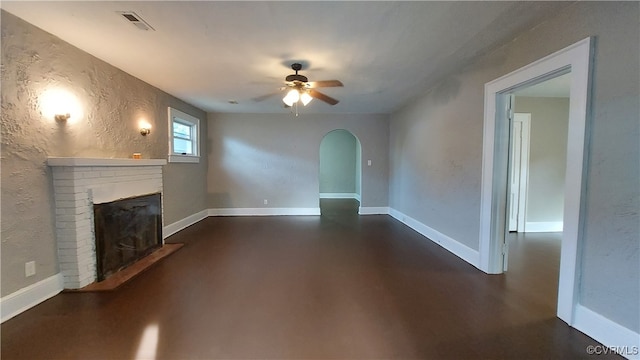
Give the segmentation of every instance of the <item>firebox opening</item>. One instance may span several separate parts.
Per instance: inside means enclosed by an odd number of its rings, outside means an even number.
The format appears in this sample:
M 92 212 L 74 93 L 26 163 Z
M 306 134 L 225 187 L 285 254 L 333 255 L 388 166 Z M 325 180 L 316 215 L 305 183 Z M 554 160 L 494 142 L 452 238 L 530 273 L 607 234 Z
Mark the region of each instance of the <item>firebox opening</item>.
M 94 204 L 94 212 L 97 270 L 97 281 L 102 281 L 122 269 L 134 263 L 162 246 L 161 193 L 152 194 L 117 200 L 112 202 L 98 204 Z

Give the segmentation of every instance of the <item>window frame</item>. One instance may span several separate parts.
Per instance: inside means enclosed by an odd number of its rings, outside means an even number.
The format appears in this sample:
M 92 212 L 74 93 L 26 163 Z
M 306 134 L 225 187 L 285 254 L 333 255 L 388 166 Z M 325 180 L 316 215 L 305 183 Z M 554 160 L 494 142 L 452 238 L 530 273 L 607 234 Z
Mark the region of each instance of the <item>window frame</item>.
M 173 163 L 200 163 L 200 119 L 168 106 L 168 133 L 169 147 L 168 162 Z M 176 153 L 174 149 L 174 135 L 173 128 L 174 122 L 190 127 L 192 135 L 191 136 L 192 148 L 193 154 Z M 177 137 L 175 138 L 182 139 L 181 137 Z

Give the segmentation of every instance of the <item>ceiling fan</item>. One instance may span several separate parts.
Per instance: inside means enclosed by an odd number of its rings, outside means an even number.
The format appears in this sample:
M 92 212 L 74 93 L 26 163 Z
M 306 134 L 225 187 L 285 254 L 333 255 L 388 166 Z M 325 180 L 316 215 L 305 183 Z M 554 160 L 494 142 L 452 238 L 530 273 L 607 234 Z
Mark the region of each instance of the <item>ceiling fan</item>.
M 344 85 L 338 80 L 328 80 L 309 82 L 307 77 L 298 73 L 302 68 L 301 63 L 294 63 L 290 66 L 295 73 L 285 77 L 285 86 L 279 89 L 280 91 L 264 95 L 253 99 L 255 101 L 263 101 L 277 94 L 282 90 L 289 89 L 283 100 L 285 107 L 290 107 L 296 105 L 300 102 L 305 106 L 314 98 L 332 105 L 336 105 L 340 101 L 316 90 L 316 88 L 329 87 L 341 87 Z

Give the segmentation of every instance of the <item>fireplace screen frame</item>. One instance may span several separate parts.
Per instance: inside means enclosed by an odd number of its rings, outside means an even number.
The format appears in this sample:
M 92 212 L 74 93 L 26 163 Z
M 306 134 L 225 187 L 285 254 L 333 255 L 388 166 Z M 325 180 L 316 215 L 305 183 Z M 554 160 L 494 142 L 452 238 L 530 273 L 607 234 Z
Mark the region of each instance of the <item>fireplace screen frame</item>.
M 152 193 L 93 205 L 94 215 L 94 222 L 96 258 L 96 273 L 97 281 L 102 281 L 150 254 L 162 246 L 163 242 L 162 233 L 162 193 Z

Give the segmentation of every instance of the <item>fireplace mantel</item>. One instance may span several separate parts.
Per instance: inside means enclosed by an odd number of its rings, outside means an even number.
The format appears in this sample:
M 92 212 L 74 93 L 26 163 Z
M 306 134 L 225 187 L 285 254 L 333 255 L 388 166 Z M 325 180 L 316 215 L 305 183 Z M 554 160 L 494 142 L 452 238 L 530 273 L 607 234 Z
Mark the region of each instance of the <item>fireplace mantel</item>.
M 117 158 L 92 158 L 70 157 L 49 157 L 47 160 L 47 166 L 90 166 L 94 167 L 109 166 L 160 166 L 168 164 L 166 159 L 139 159 Z

